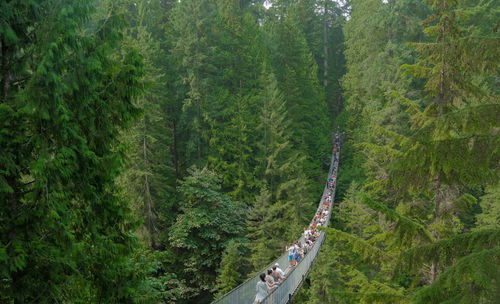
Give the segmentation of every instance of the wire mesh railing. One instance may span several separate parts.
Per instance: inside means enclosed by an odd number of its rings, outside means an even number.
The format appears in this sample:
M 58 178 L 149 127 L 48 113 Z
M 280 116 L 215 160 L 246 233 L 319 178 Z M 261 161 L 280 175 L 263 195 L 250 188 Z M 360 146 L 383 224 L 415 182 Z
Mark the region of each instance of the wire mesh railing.
M 325 237 L 325 232 L 320 232 L 320 235 L 312 247 L 308 252 L 300 263 L 299 263 L 288 272 L 285 278 L 278 287 L 273 290 L 261 303 L 271 304 L 281 304 L 287 303 L 300 285 L 311 268 L 314 262 Z M 253 304 L 256 293 L 256 285 L 259 279 L 259 273 L 250 278 L 220 298 L 211 303 L 214 304 Z M 271 269 L 276 262 L 282 267 L 288 264 L 288 252 L 284 252 L 281 256 L 264 268 L 261 272 L 265 272 L 267 269 Z M 338 169 L 339 153 L 340 145 L 337 145 L 336 151 L 333 152 L 328 173 L 328 178 L 332 173 L 334 167 Z M 324 225 L 328 226 L 330 219 L 332 210 L 334 203 L 336 183 L 332 190 L 332 199 Z M 325 195 L 329 191 L 327 183 L 322 194 L 318 210 L 321 210 Z M 303 235 L 299 240 L 302 242 L 305 241 Z
M 289 272 L 285 280 L 271 293 L 264 299 L 263 304 L 284 304 L 288 302 L 291 298 L 300 284 L 302 283 L 310 269 L 320 249 L 325 236 L 324 232 L 322 232 L 312 248 L 307 254 L 301 262 L 293 269 Z

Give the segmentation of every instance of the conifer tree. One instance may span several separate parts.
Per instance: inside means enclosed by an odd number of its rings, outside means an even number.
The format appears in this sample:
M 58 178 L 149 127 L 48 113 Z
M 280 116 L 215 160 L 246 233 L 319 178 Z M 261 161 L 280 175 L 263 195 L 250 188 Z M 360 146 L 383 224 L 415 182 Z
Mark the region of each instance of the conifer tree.
M 250 248 L 252 253 L 251 261 L 256 271 L 278 255 L 280 251 L 286 245 L 284 235 L 286 230 L 283 221 L 285 210 L 282 193 L 280 186 L 290 177 L 286 176 L 286 169 L 291 167 L 298 158 L 298 154 L 292 151 L 289 136 L 289 123 L 287 119 L 284 99 L 277 86 L 277 82 L 273 74 L 264 74 L 262 78 L 263 92 L 261 93 L 262 111 L 260 119 L 259 130 L 262 137 L 259 159 L 261 163 L 256 173 L 260 178 L 260 193 L 255 197 L 252 211 L 249 217 L 249 232 L 248 236 L 252 243 Z M 269 230 L 275 232 L 270 234 Z
M 248 237 L 252 242 L 249 247 L 252 253 L 251 261 L 256 271 L 279 255 L 287 243 L 300 234 L 303 226 L 314 212 L 314 205 L 310 196 L 303 190 L 310 187 L 304 182 L 308 179 L 299 170 L 303 167 L 304 159 L 299 152 L 293 151 L 292 144 L 289 134 L 291 134 L 289 125 L 290 121 L 287 117 L 286 104 L 273 74 L 265 74 L 262 78 L 264 89 L 261 98 L 263 104 L 259 130 L 263 140 L 260 146 L 261 155 L 259 157 L 261 164 L 257 173 L 261 178 L 261 193 L 255 198 L 252 210 L 249 216 L 249 230 Z
M 116 55 L 115 51 L 121 41 L 120 28 L 123 24 L 123 15 L 119 7 L 90 1 L 17 1 L 2 3 L 1 15 L 4 21 L 0 35 L 2 88 L 0 107 L 0 155 L 1 248 L 0 269 L 2 280 L 1 302 L 50 303 L 67 301 L 93 303 L 130 303 L 134 301 L 134 290 L 142 279 L 140 275 L 135 275 L 129 258 L 136 244 L 130 232 L 136 227 L 127 202 L 120 199 L 113 187 L 125 155 L 118 141 L 119 132 L 130 125 L 139 114 L 134 101 L 141 92 L 143 68 L 140 56 L 133 50 Z
M 182 274 L 191 290 L 187 296 L 194 301 L 207 301 L 207 294 L 215 288 L 216 272 L 221 260 L 221 256 L 231 240 L 242 237 L 245 219 L 242 204 L 232 201 L 227 195 L 220 193 L 221 185 L 220 178 L 214 172 L 207 169 L 193 169 L 189 170 L 190 175 L 180 184 L 179 189 L 183 195 L 180 208 L 182 212 L 177 215 L 176 220 L 170 230 L 170 239 L 173 253 L 177 256 L 179 263 L 183 264 Z
M 301 226 L 307 221 L 307 217 L 313 213 L 312 197 L 304 190 L 310 188 L 306 182 L 307 178 L 301 170 L 304 166 L 305 160 L 301 153 L 293 150 L 291 137 L 287 134 L 291 134 L 290 121 L 287 117 L 286 102 L 277 86 L 277 82 L 272 73 L 266 77 L 265 90 L 263 94 L 264 105 L 262 115 L 260 129 L 264 133 L 262 146 L 263 152 L 263 184 L 266 189 L 270 189 L 271 199 L 275 205 L 279 206 L 281 220 L 277 219 L 273 221 L 282 221 L 289 224 L 284 224 L 285 240 L 291 240 L 295 235 L 300 234 Z
M 282 238 L 278 238 L 278 235 L 283 235 L 283 230 L 279 222 L 280 214 L 282 214 L 281 205 L 272 203 L 270 192 L 263 186 L 260 194 L 255 197 L 252 210 L 249 213 L 247 223 L 247 237 L 251 242 L 249 248 L 251 255 L 249 259 L 254 271 L 259 271 L 268 264 L 268 262 L 279 256 L 279 252 L 283 249 L 281 245 L 283 245 Z M 272 231 L 276 233 L 268 233 Z
M 255 194 L 258 182 L 252 173 L 257 163 L 253 156 L 257 149 L 258 135 L 255 131 L 258 123 L 259 107 L 259 102 L 256 96 L 260 89 L 259 78 L 263 57 L 263 45 L 257 20 L 251 15 L 250 7 L 243 2 L 232 0 L 222 0 L 217 2 L 218 13 L 217 18 L 217 28 L 220 33 L 217 37 L 217 46 L 220 53 L 217 66 L 222 72 L 218 82 L 213 84 L 216 91 L 214 95 L 214 118 L 215 122 L 211 123 L 209 166 L 224 177 L 223 182 L 224 190 L 231 192 L 232 198 L 243 201 L 249 204 Z
M 491 131 L 498 126 L 498 115 L 500 111 L 500 105 L 479 89 L 473 80 L 475 76 L 495 72 L 500 62 L 493 55 L 498 39 L 486 36 L 471 35 L 461 23 L 461 16 L 467 15 L 467 7 L 459 8 L 456 1 L 429 1 L 435 12 L 426 22 L 437 20 L 435 24 L 429 26 L 424 32 L 435 37 L 435 42 L 416 43 L 415 46 L 421 55 L 421 60 L 413 65 L 407 65 L 403 67 L 415 76 L 426 79 L 425 88 L 431 101 L 422 112 L 417 105 L 407 100 L 413 128 L 415 132 L 401 143 L 402 153 L 394 165 L 391 176 L 392 184 L 402 190 L 425 191 L 434 199 L 433 218 L 433 230 L 436 237 L 444 236 L 447 229 L 443 225 L 444 206 L 450 199 L 449 194 L 452 186 L 470 186 L 480 183 L 487 183 L 498 178 L 498 172 L 490 166 L 497 160 L 498 141 Z M 433 259 L 430 274 L 432 283 L 437 279 L 437 261 Z M 461 199 L 451 198 L 455 206 Z M 473 60 L 470 55 L 471 50 L 475 54 Z M 487 9 L 486 4 L 478 9 Z
M 367 193 L 354 200 L 348 200 L 350 212 L 356 211 L 354 217 L 342 215 L 339 227 L 347 233 L 331 229 L 327 233 L 334 236 L 341 284 L 326 301 L 388 302 L 392 299 L 396 302 L 439 303 L 449 300 L 462 303 L 495 301 L 496 287 L 489 283 L 498 280 L 497 268 L 492 266 L 497 258 L 497 230 L 486 230 L 473 221 L 474 214 L 479 212 L 476 201 L 481 195 L 481 186 L 497 182 L 498 143 L 496 132 L 498 125 L 493 117 L 498 115 L 498 102 L 489 80 L 498 70 L 498 60 L 493 55 L 498 39 L 492 21 L 487 26 L 484 20 L 494 15 L 498 5 L 486 1 L 472 8 L 468 2 L 444 1 L 428 1 L 433 12 L 424 24 L 427 37 L 420 35 L 412 17 L 420 18 L 427 14 L 427 8 L 415 1 L 379 1 L 362 0 L 353 2 L 352 16 L 346 26 L 348 73 L 344 80 L 348 101 L 353 137 L 362 143 L 354 148 L 365 155 L 357 160 L 365 173 L 357 179 L 364 185 L 359 191 Z M 311 300 L 326 290 L 319 286 L 337 280 L 330 278 L 313 281 Z M 378 264 L 359 258 L 374 256 L 378 252 L 391 258 Z M 419 56 L 413 65 L 413 52 L 401 44 L 408 40 L 420 42 L 412 44 Z M 424 80 L 406 79 L 396 67 L 406 62 L 402 69 Z M 368 221 L 359 221 L 359 210 L 368 217 Z M 401 287 L 411 294 L 404 297 Z M 484 212 L 476 218 L 489 217 Z M 387 83 L 383 77 L 394 80 Z M 408 30 L 402 35 L 405 26 Z
M 491 97 L 480 91 L 474 81 L 474 76 L 495 72 L 499 62 L 493 55 L 497 38 L 468 35 L 465 28 L 460 25 L 460 17 L 464 12 L 457 13 L 465 8 L 458 8 L 455 1 L 429 1 L 435 12 L 427 21 L 439 20 L 436 24 L 428 27 L 425 32 L 435 37 L 435 42 L 413 44 L 423 57 L 420 61 L 413 65 L 404 65 L 405 69 L 417 77 L 426 79 L 425 88 L 431 101 L 423 111 L 418 110 L 418 105 L 410 102 L 411 120 L 416 131 L 406 144 L 401 162 L 414 159 L 415 168 L 406 167 L 403 176 L 412 176 L 413 181 L 409 188 L 432 187 L 435 201 L 435 215 L 439 217 L 441 186 L 453 184 L 467 185 L 494 180 L 495 173 L 489 168 L 489 164 L 496 159 L 495 152 L 498 143 L 491 131 L 496 127 L 499 108 L 498 102 L 493 101 Z M 405 177 L 401 177 L 395 183 L 405 184 Z M 402 165 L 395 165 L 395 172 L 399 172 Z M 431 174 L 423 174 L 417 166 Z M 475 55 L 474 60 L 470 59 L 471 50 Z M 413 152 L 409 153 L 410 145 Z
M 243 282 L 243 275 L 242 277 L 244 261 L 242 252 L 240 250 L 240 244 L 236 241 L 230 241 L 222 257 L 221 261 L 221 265 L 218 271 L 219 273 L 217 277 L 217 291 L 216 297 L 220 297 L 236 287 Z
M 297 2 L 293 10 L 293 16 L 298 20 L 298 24 L 303 32 L 308 45 L 318 68 L 318 80 L 323 86 L 325 101 L 329 109 L 330 116 L 338 115 L 342 106 L 342 97 L 339 79 L 345 72 L 343 50 L 342 42 L 343 42 L 342 26 L 345 22 L 342 9 L 337 1 L 327 0 L 302 0 Z
M 161 50 L 160 43 L 151 33 L 152 28 L 148 26 L 146 20 L 154 15 L 154 6 L 148 1 L 130 3 L 129 15 L 131 23 L 125 33 L 126 40 L 125 45 L 131 48 L 140 49 L 145 62 L 146 76 L 144 80 L 146 92 L 138 101 L 138 106 L 143 110 L 143 115 L 134 127 L 124 134 L 123 140 L 129 143 L 129 166 L 120 180 L 126 189 L 125 194 L 132 200 L 138 215 L 144 219 L 144 227 L 147 232 L 141 234 L 154 249 L 161 246 L 160 233 L 171 225 L 175 208 L 172 202 L 175 197 L 175 183 L 174 170 L 171 163 L 172 159 L 169 149 L 171 145 L 172 132 L 171 125 L 166 121 L 168 117 L 166 110 L 168 101 L 167 92 L 163 85 L 165 78 L 161 72 L 158 63 L 165 54 Z M 144 45 L 148 45 L 148 48 L 140 48 Z
M 319 182 L 323 167 L 329 160 L 329 134 L 328 130 L 329 120 L 327 108 L 317 76 L 317 69 L 303 33 L 298 25 L 299 20 L 294 16 L 291 9 L 286 8 L 286 18 L 278 19 L 270 19 L 266 25 L 269 29 L 272 41 L 269 46 L 273 53 L 272 64 L 279 88 L 283 92 L 286 102 L 287 115 L 290 120 L 292 133 L 291 139 L 294 149 L 303 153 L 306 158 L 303 169 L 307 177 L 314 179 Z
M 212 83 L 217 76 L 217 69 L 215 65 L 216 47 L 213 43 L 216 32 L 213 30 L 216 23 L 215 20 L 217 13 L 215 4 L 209 0 L 195 1 L 188 0 L 177 3 L 173 10 L 172 23 L 175 33 L 175 39 L 173 51 L 179 59 L 180 74 L 187 90 L 186 95 L 182 103 L 182 110 L 180 120 L 184 136 L 185 144 L 186 163 L 190 165 L 204 165 L 208 151 L 210 135 L 210 122 L 212 118 L 213 102 L 211 95 Z

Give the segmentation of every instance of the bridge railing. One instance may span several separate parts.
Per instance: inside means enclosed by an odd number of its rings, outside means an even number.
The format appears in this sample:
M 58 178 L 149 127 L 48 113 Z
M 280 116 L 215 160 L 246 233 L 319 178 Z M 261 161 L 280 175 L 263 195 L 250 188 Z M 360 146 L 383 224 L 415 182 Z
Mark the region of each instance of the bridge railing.
M 252 277 L 231 291 L 220 298 L 211 303 L 213 304 L 252 304 L 254 300 L 256 293 L 256 283 L 258 283 L 260 271 L 258 274 Z M 268 265 L 265 269 L 271 269 L 274 264 L 277 263 L 282 267 L 284 265 L 288 265 L 288 253 L 286 252 L 277 259 Z
M 273 292 L 268 295 L 262 303 L 286 303 L 309 271 L 317 255 L 325 237 L 324 232 L 321 232 L 319 237 L 311 249 L 306 255 L 303 260 L 288 273 L 286 278 Z M 282 267 L 289 264 L 288 257 L 288 252 L 284 252 L 280 257 L 268 265 L 263 270 L 247 280 L 220 298 L 212 302 L 212 304 L 253 304 L 256 293 L 256 285 L 259 279 L 259 274 L 266 271 L 267 269 L 271 269 L 276 262 Z M 337 153 L 333 153 L 329 167 L 328 176 L 330 176 L 334 166 L 338 168 L 338 155 L 339 149 Z M 332 200 L 326 220 L 325 225 L 329 224 L 332 209 L 335 196 L 336 184 L 332 192 Z M 318 208 L 320 210 L 326 193 L 328 192 L 328 187 L 325 185 Z M 299 240 L 304 243 L 303 235 Z
M 297 288 L 302 282 L 305 278 L 311 267 L 318 253 L 325 236 L 324 232 L 321 232 L 320 236 L 312 248 L 307 254 L 301 262 L 293 269 L 288 274 L 285 280 L 270 294 L 264 299 L 263 304 L 283 304 L 287 303 L 295 292 Z

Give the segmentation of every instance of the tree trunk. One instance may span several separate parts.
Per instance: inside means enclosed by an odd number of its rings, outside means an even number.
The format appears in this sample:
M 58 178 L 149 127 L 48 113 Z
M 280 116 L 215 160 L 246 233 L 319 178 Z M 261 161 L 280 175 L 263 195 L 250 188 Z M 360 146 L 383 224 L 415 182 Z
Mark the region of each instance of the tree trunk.
M 10 73 L 8 63 L 8 48 L 6 44 L 4 39 L 2 37 L 1 42 L 1 76 L 2 74 L 1 87 L 2 92 L 1 99 L 1 103 L 7 103 L 7 99 L 9 90 L 9 83 Z M 18 194 L 21 193 L 21 189 L 19 189 L 17 180 L 16 179 L 15 173 L 7 171 L 6 173 L 8 174 L 5 178 L 8 185 L 13 191 L 7 194 L 10 204 L 10 212 L 14 219 L 20 216 L 19 205 L 19 199 Z M 9 233 L 9 243 L 17 238 L 17 231 L 13 228 Z
M 147 131 L 147 116 L 145 116 L 143 120 L 144 124 L 143 147 L 143 155 L 145 170 L 145 182 L 144 186 L 145 196 L 145 202 L 147 211 L 146 213 L 148 225 L 148 229 L 150 234 L 151 240 L 151 244 L 154 249 L 155 245 L 154 238 L 155 226 L 154 228 L 153 204 L 150 189 L 149 175 L 150 171 L 147 149 L 147 139 L 146 135 Z
M 436 281 L 437 275 L 437 260 L 433 258 L 430 271 L 430 284 L 432 284 Z
M 435 205 L 434 210 L 434 223 L 437 223 L 440 219 L 440 211 L 441 193 L 439 176 L 437 176 L 435 180 L 435 197 L 434 201 Z M 433 258 L 430 271 L 430 284 L 434 283 L 436 281 L 437 275 L 437 258 Z M 436 240 L 440 239 L 439 238 L 439 235 L 436 230 L 435 231 L 434 229 L 433 234 Z
M 324 26 L 323 30 L 324 40 L 324 80 L 325 94 L 325 98 L 327 98 L 326 95 L 326 89 L 328 85 L 328 79 L 327 81 L 328 71 L 328 35 L 327 37 L 328 31 L 328 27 L 327 18 L 328 14 L 327 7 L 328 0 L 324 0 Z
M 2 80 L 1 84 L 2 90 L 2 102 L 5 103 L 7 102 L 7 99 L 9 87 L 9 77 L 8 56 L 8 48 L 6 44 L 4 39 L 2 39 L 1 42 L 1 53 L 2 57 L 1 64 Z
M 201 120 L 201 102 L 199 97 L 197 100 L 197 114 L 198 120 L 197 129 L 197 154 L 198 162 L 201 163 L 201 150 L 202 136 L 201 131 L 202 133 Z
M 173 160 L 175 171 L 175 175 L 176 179 L 179 179 L 179 164 L 177 146 L 177 138 L 176 123 L 175 118 L 172 122 L 173 137 L 172 148 Z
M 441 193 L 439 175 L 435 180 L 435 199 L 434 203 L 435 203 L 434 213 L 434 217 L 435 221 L 439 220 L 440 216 L 440 209 Z
M 443 108 L 445 100 L 445 89 L 444 85 L 445 79 L 445 70 L 444 59 L 446 51 L 444 41 L 441 42 L 443 47 L 442 52 L 442 65 L 440 73 L 440 91 L 438 99 L 438 104 L 439 108 L 438 119 L 441 119 L 443 112 Z M 436 176 L 435 182 L 434 215 L 434 223 L 437 223 L 440 219 L 441 186 L 439 176 Z M 430 271 L 430 284 L 434 283 L 437 278 L 437 258 L 433 258 Z M 437 241 L 440 235 L 434 229 L 433 234 Z M 443 22 L 443 33 L 444 31 L 444 24 Z
M 439 106 L 439 118 L 441 118 L 443 114 L 443 108 L 445 100 L 445 87 L 444 87 L 446 74 L 445 65 L 444 59 L 446 55 L 446 47 L 444 38 L 440 38 L 442 39 L 441 43 L 442 47 L 441 62 L 442 62 L 441 66 L 440 81 L 440 91 L 438 100 Z M 443 37 L 445 36 L 446 26 L 446 18 L 442 23 L 442 33 Z M 443 9 L 446 10 L 446 1 L 444 1 L 444 4 Z

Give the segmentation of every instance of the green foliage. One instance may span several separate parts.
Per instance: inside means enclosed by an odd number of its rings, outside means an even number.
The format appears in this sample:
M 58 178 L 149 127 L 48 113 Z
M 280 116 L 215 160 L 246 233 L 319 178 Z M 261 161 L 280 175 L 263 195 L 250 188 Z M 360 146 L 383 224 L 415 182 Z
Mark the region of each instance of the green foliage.
M 498 186 L 490 186 L 486 188 L 485 193 L 481 198 L 480 205 L 483 212 L 476 216 L 477 218 L 477 229 L 483 228 L 485 229 L 490 228 L 499 228 L 500 224 L 500 204 L 498 203 L 500 200 L 500 192 Z
M 288 17 L 281 21 L 271 20 L 266 24 L 272 39 L 268 46 L 273 52 L 272 64 L 276 78 L 278 82 L 278 87 L 283 94 L 285 100 L 288 118 L 291 124 L 291 139 L 294 149 L 303 153 L 306 157 L 306 162 L 303 170 L 307 177 L 315 179 L 319 183 L 323 182 L 320 178 L 322 165 L 327 163 L 329 156 L 329 147 L 330 143 L 328 125 L 327 106 L 317 79 L 317 67 L 314 62 L 305 38 L 298 25 L 298 20 L 292 17 Z
M 215 297 L 220 297 L 236 287 L 243 282 L 243 275 L 242 277 L 244 261 L 243 255 L 239 247 L 242 245 L 235 241 L 230 241 L 222 257 L 221 264 L 218 275 L 217 280 L 217 288 L 218 292 Z
M 286 242 L 295 238 L 313 213 L 329 155 L 331 119 L 328 113 L 341 98 L 338 79 L 343 72 L 341 14 L 333 4 L 327 14 L 318 13 L 319 2 L 281 3 L 285 18 L 281 20 L 264 9 L 260 1 L 219 0 L 215 1 L 114 0 L 98 1 L 48 1 L 3 1 L 0 5 L 3 24 L 0 30 L 0 202 L 1 233 L 0 246 L 1 302 L 143 303 L 156 302 L 208 302 L 217 288 L 222 294 L 251 272 L 251 267 L 235 268 L 245 251 L 244 236 L 251 238 L 252 263 L 257 266 L 279 253 Z M 320 83 L 323 71 L 315 61 L 322 58 L 321 32 L 310 31 L 303 19 L 316 30 L 327 23 L 330 47 L 326 93 Z M 255 224 L 274 231 L 271 247 L 265 231 Z M 193 165 L 209 169 L 189 171 Z M 248 222 L 243 205 L 251 211 Z
M 286 243 L 296 238 L 313 214 L 329 160 L 332 124 L 348 132 L 343 149 L 337 200 L 340 204 L 317 265 L 298 300 L 309 303 L 498 302 L 498 198 L 500 147 L 499 23 L 500 7 L 497 1 L 442 0 L 367 0 L 335 1 L 327 0 L 269 1 L 266 9 L 262 1 L 218 0 L 131 0 L 81 1 L 44 0 L 0 2 L 0 186 L 0 303 L 77 303 L 207 303 L 238 285 L 249 274 L 281 254 Z
M 333 228 L 326 228 L 327 236 L 336 241 L 341 241 L 345 242 L 352 248 L 352 252 L 358 254 L 360 258 L 366 261 L 373 261 L 386 260 L 389 258 L 383 251 L 376 247 L 370 244 L 364 240 L 353 235 Z
M 201 165 L 203 160 L 207 153 L 209 138 L 209 126 L 211 115 L 212 104 L 210 96 L 213 82 L 217 71 L 214 60 L 217 48 L 213 43 L 216 12 L 214 3 L 210 1 L 183 1 L 173 8 L 172 24 L 176 34 L 175 44 L 172 51 L 181 58 L 180 62 L 181 76 L 187 87 L 187 93 L 182 105 L 181 123 L 185 126 L 190 125 L 189 131 L 186 135 L 186 148 L 187 160 L 189 164 Z
M 327 238 L 324 243 L 316 260 L 314 265 L 320 265 L 323 267 L 313 267 L 309 276 L 310 282 L 310 288 L 308 288 L 306 280 L 305 285 L 300 289 L 296 298 L 297 302 L 316 304 L 335 303 L 341 300 L 341 298 L 336 296 L 332 291 L 339 291 L 344 289 L 345 285 L 342 279 L 340 271 L 338 267 L 336 267 L 339 263 L 338 248 L 332 238 Z
M 407 189 L 418 191 L 440 191 L 441 185 L 469 185 L 484 182 L 490 182 L 498 177 L 489 165 L 497 159 L 498 140 L 492 131 L 498 127 L 498 102 L 489 102 L 490 98 L 489 93 L 481 90 L 473 79 L 479 76 L 496 73 L 499 64 L 498 59 L 490 56 L 490 49 L 495 47 L 499 39 L 484 35 L 478 36 L 467 33 L 467 28 L 461 24 L 470 8 L 466 7 L 459 7 L 457 2 L 429 1 L 434 12 L 425 22 L 428 26 L 424 32 L 436 40 L 432 42 L 424 42 L 412 44 L 420 54 L 420 60 L 412 65 L 404 65 L 403 69 L 417 77 L 426 79 L 425 90 L 431 100 L 420 110 L 420 105 L 415 103 L 409 107 L 414 132 L 408 140 L 401 143 L 402 156 L 395 162 L 392 177 L 393 185 L 399 185 Z M 437 216 L 439 213 L 439 202 L 442 198 L 435 194 Z M 473 61 L 467 59 L 475 57 Z
M 500 247 L 494 247 L 494 248 L 471 254 L 461 259 L 454 265 L 441 274 L 436 282 L 415 294 L 414 299 L 414 303 L 492 303 L 498 301 L 500 272 L 497 266 L 500 261 Z
M 173 252 L 183 266 L 182 272 L 191 286 L 196 286 L 198 293 L 212 290 L 215 286 L 215 272 L 220 263 L 222 254 L 228 245 L 230 240 L 243 234 L 245 220 L 243 206 L 239 203 L 234 202 L 227 196 L 220 192 L 221 186 L 220 178 L 213 172 L 205 168 L 200 170 L 194 168 L 189 171 L 190 175 L 180 184 L 179 189 L 183 196 L 180 206 L 181 213 L 177 215 L 176 221 L 171 227 L 169 235 Z
M 499 70 L 498 53 L 498 35 L 497 26 L 500 6 L 492 1 L 388 1 L 352 0 L 350 17 L 345 26 L 347 72 L 342 81 L 347 105 L 337 122 L 347 128 L 347 142 L 343 147 L 339 184 L 343 201 L 335 218 L 336 228 L 329 230 L 328 242 L 335 242 L 318 259 L 332 268 L 326 277 L 326 270 L 313 269 L 310 276 L 311 284 L 307 292 L 302 293 L 309 303 L 405 303 L 490 303 L 498 301 L 498 228 L 496 191 L 498 179 L 499 109 L 498 86 L 493 84 Z
M 251 254 L 250 261 L 253 266 L 253 271 L 259 271 L 275 258 L 277 258 L 285 247 L 284 239 L 280 236 L 284 235 L 284 226 L 279 219 L 283 216 L 284 210 L 283 204 L 272 202 L 270 192 L 263 187 L 259 196 L 256 196 L 253 209 L 248 216 L 247 228 L 248 230 L 247 237 L 251 240 L 250 249 Z
M 304 158 L 300 152 L 294 151 L 291 136 L 292 132 L 287 115 L 286 102 L 280 90 L 276 79 L 273 74 L 262 76 L 262 83 L 264 90 L 260 97 L 263 104 L 259 127 L 260 134 L 263 136 L 259 146 L 261 153 L 259 157 L 260 163 L 257 174 L 261 176 L 261 193 L 255 197 L 253 208 L 249 216 L 248 227 L 248 238 L 252 241 L 250 248 L 252 253 L 251 260 L 255 271 L 259 270 L 275 258 L 279 256 L 287 243 L 295 239 L 314 212 L 314 205 L 305 202 L 312 202 L 311 198 L 306 191 L 309 187 L 304 183 L 307 179 L 301 171 L 304 165 Z
M 135 239 L 131 233 L 137 226 L 127 203 L 118 197 L 114 182 L 123 161 L 124 153 L 119 141 L 119 132 L 133 123 L 140 113 L 133 102 L 142 91 L 143 64 L 141 57 L 133 49 L 118 55 L 114 51 L 121 41 L 120 28 L 124 23 L 121 9 L 105 3 L 97 4 L 91 1 L 17 1 L 2 3 L 1 59 L 2 91 L 0 111 L 0 151 L 0 202 L 2 260 L 0 267 L 2 275 L 1 301 L 48 303 L 71 301 L 75 303 L 134 303 L 136 289 L 144 278 L 134 274 L 129 258 L 135 247 Z
M 397 212 L 380 203 L 376 202 L 365 195 L 362 200 L 362 203 L 371 208 L 385 215 L 388 220 L 396 222 L 396 226 L 394 228 L 399 234 L 398 240 L 403 243 L 407 243 L 412 241 L 417 236 L 426 242 L 432 241 L 435 239 L 430 232 L 422 225 L 406 217 L 401 215 Z
M 500 230 L 479 230 L 475 232 L 454 236 L 446 239 L 437 241 L 428 245 L 417 246 L 403 252 L 400 256 L 396 268 L 398 272 L 405 271 L 411 271 L 422 266 L 426 262 L 437 259 L 442 263 L 446 265 L 451 265 L 456 260 L 473 253 L 493 248 L 499 246 L 500 242 Z
M 139 248 L 134 254 L 131 260 L 133 267 L 135 276 L 142 279 L 141 284 L 135 291 L 136 298 L 137 303 L 148 303 L 171 302 L 181 299 L 183 290 L 185 287 L 183 284 L 174 273 L 169 273 L 165 271 L 165 266 L 172 258 L 168 252 L 164 251 L 154 251 L 143 248 Z
M 130 3 L 129 15 L 130 25 L 124 32 L 124 48 L 139 49 L 144 60 L 146 72 L 143 81 L 145 88 L 145 92 L 137 101 L 137 106 L 141 108 L 143 115 L 136 124 L 122 134 L 122 141 L 128 145 L 127 164 L 117 183 L 125 188 L 122 195 L 131 201 L 136 215 L 145 219 L 139 236 L 154 248 L 161 246 L 162 232 L 172 224 L 176 210 L 175 204 L 175 170 L 169 148 L 172 144 L 172 130 L 167 111 L 168 103 L 167 94 L 163 88 L 165 77 L 158 65 L 164 56 L 161 49 L 161 40 L 155 38 L 152 34 L 153 28 L 147 24 L 147 19 L 157 14 L 149 1 L 142 1 Z M 148 44 L 148 48 L 141 47 Z
M 212 106 L 213 114 L 211 118 L 210 152 L 208 158 L 208 165 L 223 176 L 223 184 L 224 190 L 230 192 L 233 199 L 241 200 L 250 205 L 257 190 L 258 181 L 254 174 L 257 161 L 255 155 L 259 150 L 257 144 L 260 139 L 260 135 L 257 131 L 261 106 L 259 96 L 261 90 L 260 77 L 262 62 L 265 57 L 261 34 L 257 22 L 251 13 L 251 8 L 245 6 L 241 1 L 229 0 L 218 2 L 217 28 L 215 31 L 219 33 L 217 40 L 218 51 L 220 55 L 217 58 L 218 76 L 214 79 L 218 82 L 213 86 L 215 90 L 212 97 L 215 101 Z

